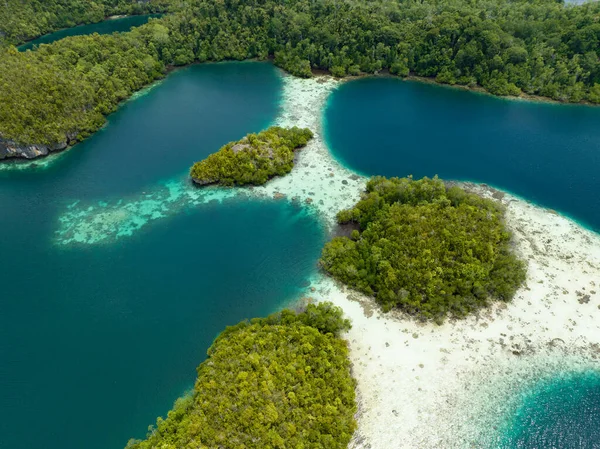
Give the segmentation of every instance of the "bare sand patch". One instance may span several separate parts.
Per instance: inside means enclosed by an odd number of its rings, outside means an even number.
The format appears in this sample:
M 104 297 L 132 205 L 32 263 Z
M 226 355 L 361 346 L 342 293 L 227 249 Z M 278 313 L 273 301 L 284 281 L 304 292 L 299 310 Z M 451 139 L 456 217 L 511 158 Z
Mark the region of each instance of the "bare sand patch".
M 600 368 L 600 236 L 551 211 L 489 187 L 463 183 L 464 187 L 502 202 L 507 208 L 506 223 L 514 234 L 515 249 L 528 263 L 527 283 L 510 304 L 498 303 L 476 315 L 463 320 L 449 320 L 441 326 L 417 321 L 399 312 L 382 313 L 373 300 L 350 290 L 321 275 L 314 280 L 308 295 L 319 300 L 330 300 L 342 307 L 354 323 L 347 335 L 359 399 L 358 429 L 351 448 L 393 449 L 406 448 L 414 449 L 498 447 L 497 429 L 514 410 L 519 393 L 541 378 L 569 372 Z M 339 82 L 327 77 L 305 80 L 286 77 L 283 110 L 277 125 L 310 127 L 316 136 L 298 155 L 297 165 L 288 176 L 271 181 L 265 187 L 254 189 L 256 194 L 302 201 L 319 213 L 333 230 L 336 212 L 353 204 L 364 188 L 365 179 L 346 169 L 333 159 L 323 138 L 322 117 L 327 97 Z

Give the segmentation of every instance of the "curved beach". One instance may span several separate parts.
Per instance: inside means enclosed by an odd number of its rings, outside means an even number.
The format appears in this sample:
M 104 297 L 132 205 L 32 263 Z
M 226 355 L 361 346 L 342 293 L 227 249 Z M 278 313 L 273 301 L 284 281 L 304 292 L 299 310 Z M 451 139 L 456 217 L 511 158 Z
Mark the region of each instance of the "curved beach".
M 462 186 L 488 197 L 493 197 L 505 204 L 507 225 L 513 231 L 517 253 L 529 263 L 527 281 L 510 304 L 499 303 L 476 316 L 443 324 L 421 323 L 398 312 L 382 313 L 373 300 L 347 289 L 324 277 L 316 278 L 307 295 L 317 300 L 329 300 L 342 307 L 354 323 L 347 335 L 354 374 L 358 383 L 359 405 L 358 428 L 352 448 L 436 448 L 499 447 L 495 430 L 516 408 L 516 396 L 538 379 L 562 373 L 599 368 L 600 347 L 597 337 L 600 333 L 600 236 L 557 214 L 506 193 L 485 186 L 462 183 Z M 277 125 L 310 127 L 316 136 L 298 155 L 297 163 L 291 174 L 253 191 L 258 194 L 310 203 L 333 230 L 336 212 L 357 202 L 366 179 L 346 169 L 332 158 L 323 138 L 322 116 L 327 96 L 340 83 L 329 77 L 298 79 L 285 76 L 283 111 Z
M 499 428 L 514 414 L 520 394 L 541 379 L 599 368 L 600 302 L 600 236 L 557 213 L 487 186 L 460 183 L 464 187 L 500 201 L 507 206 L 506 223 L 513 232 L 517 252 L 529 263 L 527 281 L 510 304 L 499 303 L 475 316 L 439 325 L 419 322 L 398 312 L 382 313 L 373 300 L 343 287 L 323 275 L 317 275 L 305 295 L 315 300 L 329 300 L 342 307 L 354 325 L 347 335 L 359 400 L 358 430 L 352 444 L 353 449 L 444 448 L 499 447 Z M 323 139 L 322 117 L 327 97 L 340 83 L 330 77 L 302 79 L 284 75 L 284 93 L 281 113 L 275 125 L 309 127 L 315 136 L 297 155 L 296 165 L 290 174 L 273 180 L 264 186 L 247 189 L 198 191 L 177 180 L 164 194 L 144 195 L 107 207 L 74 204 L 62 218 L 59 241 L 93 244 L 130 236 L 142 227 L 213 199 L 246 195 L 300 203 L 321 217 L 330 230 L 334 230 L 336 212 L 355 204 L 364 188 L 366 178 L 352 172 L 333 159 Z

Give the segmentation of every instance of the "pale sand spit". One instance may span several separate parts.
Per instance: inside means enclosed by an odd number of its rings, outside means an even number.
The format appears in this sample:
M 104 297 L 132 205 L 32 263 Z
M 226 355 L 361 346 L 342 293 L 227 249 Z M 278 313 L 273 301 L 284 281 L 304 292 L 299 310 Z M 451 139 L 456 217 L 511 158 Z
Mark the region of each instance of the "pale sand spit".
M 440 326 L 432 323 L 421 323 L 398 312 L 383 314 L 371 299 L 351 291 L 322 276 L 315 279 L 308 294 L 317 300 L 329 300 L 342 307 L 354 323 L 347 335 L 359 399 L 358 429 L 351 448 L 393 449 L 406 448 L 412 449 L 501 447 L 496 439 L 504 421 L 515 411 L 519 395 L 539 379 L 559 374 L 600 368 L 600 236 L 555 213 L 486 186 L 463 184 L 466 188 L 502 202 L 507 208 L 507 225 L 513 231 L 516 250 L 529 264 L 527 281 L 510 304 L 497 304 L 476 316 L 461 321 L 451 320 Z M 315 133 L 315 138 L 298 155 L 298 162 L 291 174 L 253 191 L 258 194 L 298 200 L 312 205 L 332 228 L 337 210 L 351 206 L 359 197 L 366 179 L 347 170 L 333 159 L 323 139 L 322 116 L 327 97 L 339 82 L 327 77 L 306 80 L 285 77 L 285 105 L 278 124 L 286 126 L 309 126 Z

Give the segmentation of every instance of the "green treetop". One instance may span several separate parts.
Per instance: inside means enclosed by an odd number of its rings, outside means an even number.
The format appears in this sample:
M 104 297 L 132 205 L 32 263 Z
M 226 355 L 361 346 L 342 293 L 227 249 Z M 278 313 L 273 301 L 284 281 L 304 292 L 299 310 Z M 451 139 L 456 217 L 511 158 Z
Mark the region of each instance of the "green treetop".
M 273 177 L 289 173 L 294 166 L 294 150 L 306 145 L 313 135 L 309 129 L 302 129 L 295 127 L 288 129 L 274 126 L 257 134 L 250 134 L 238 141 L 228 143 L 217 152 L 210 155 L 205 159 L 193 165 L 190 172 L 191 177 L 197 184 L 204 185 L 216 183 L 227 186 L 252 184 L 257 185 L 263 184 Z
M 511 235 L 504 225 L 504 210 L 501 204 L 464 191 L 458 187 L 447 188 L 439 178 L 430 179 L 394 178 L 374 177 L 368 183 L 366 192 L 353 209 L 341 211 L 338 215 L 339 223 L 354 223 L 359 229 L 353 230 L 351 238 L 337 237 L 325 245 L 320 262 L 323 268 L 334 277 L 364 293 L 374 296 L 386 311 L 395 307 L 423 318 L 441 321 L 449 314 L 462 317 L 488 304 L 491 298 L 507 301 L 511 300 L 517 289 L 525 280 L 525 264 L 514 255 L 511 249 Z
M 208 0 L 155 0 L 148 2 L 121 0 L 96 1 L 93 8 L 82 0 L 28 1 L 4 0 L 0 11 L 0 137 L 22 144 L 73 143 L 102 127 L 104 116 L 116 108 L 119 102 L 166 72 L 167 68 L 195 62 L 273 58 L 274 63 L 296 76 L 310 77 L 314 68 L 325 70 L 338 77 L 385 71 L 398 76 L 416 75 L 433 78 L 440 83 L 479 86 L 495 95 L 539 95 L 561 101 L 600 103 L 600 1 L 575 6 L 552 0 L 376 0 L 365 2 L 330 0 L 249 0 L 216 2 Z M 174 12 L 127 32 L 105 38 L 91 36 L 67 38 L 20 56 L 4 47 L 50 29 L 82 21 L 97 21 L 105 13 L 147 11 L 166 10 Z
M 145 441 L 130 441 L 127 449 L 202 449 L 233 448 L 258 449 L 294 448 L 311 449 L 346 449 L 355 429 L 354 415 L 356 411 L 354 382 L 350 375 L 347 344 L 335 334 L 348 328 L 349 323 L 343 319 L 339 308 L 327 303 L 309 306 L 306 312 L 298 314 L 288 310 L 263 319 L 257 319 L 228 328 L 218 337 L 208 351 L 208 359 L 198 367 L 198 377 L 192 394 L 177 401 L 165 419 L 159 418 L 155 429 L 151 431 Z

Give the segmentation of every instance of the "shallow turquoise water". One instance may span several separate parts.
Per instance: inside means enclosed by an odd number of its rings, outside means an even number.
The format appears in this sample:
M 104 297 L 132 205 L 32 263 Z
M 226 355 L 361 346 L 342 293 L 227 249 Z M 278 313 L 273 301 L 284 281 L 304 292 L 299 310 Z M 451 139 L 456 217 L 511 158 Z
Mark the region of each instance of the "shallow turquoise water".
M 438 175 L 443 178 L 474 181 L 491 184 L 568 215 L 596 230 L 600 229 L 600 108 L 544 104 L 512 101 L 433 85 L 382 78 L 358 80 L 344 84 L 331 95 L 324 115 L 326 139 L 336 158 L 350 168 L 367 175 L 405 176 L 411 174 L 417 177 Z M 505 424 L 498 435 L 491 435 L 492 429 L 481 429 L 487 438 L 494 438 L 494 443 L 488 449 L 585 449 L 600 448 L 600 374 L 589 373 L 582 375 L 561 376 L 541 382 L 518 398 L 513 416 L 499 417 Z
M 558 105 L 513 101 L 444 87 L 389 78 L 371 78 L 345 83 L 331 95 L 325 114 L 325 135 L 335 156 L 350 168 L 368 175 L 404 176 L 411 174 L 417 177 L 438 175 L 445 179 L 468 180 L 493 185 L 570 216 L 596 230 L 600 229 L 600 107 Z
M 600 448 L 600 374 L 596 372 L 588 372 L 565 375 L 543 381 L 523 393 L 519 407 L 502 429 L 497 443 L 493 445 L 493 449 L 589 449 Z
M 129 437 L 143 437 L 147 427 L 168 410 L 176 398 L 193 385 L 196 370 L 213 338 L 226 326 L 244 318 L 265 315 L 301 294 L 313 273 L 325 235 L 320 223 L 302 209 L 285 202 L 234 199 L 192 207 L 185 202 L 168 215 L 125 238 L 109 238 L 102 244 L 56 244 L 57 221 L 76 200 L 83 209 L 142 198 L 163 181 L 182 182 L 190 163 L 219 148 L 223 143 L 268 126 L 278 112 L 282 82 L 272 65 L 259 63 L 230 63 L 195 66 L 177 72 L 145 95 L 123 106 L 103 131 L 63 155 L 44 170 L 0 170 L 0 252 L 2 262 L 0 300 L 0 449 L 116 449 L 124 447 Z
M 133 27 L 139 26 L 147 23 L 150 18 L 162 16 L 159 14 L 151 15 L 137 15 L 107 20 L 92 24 L 82 25 L 57 31 L 40 37 L 24 44 L 18 47 L 18 51 L 24 51 L 32 49 L 36 46 L 43 44 L 48 44 L 61 39 L 72 36 L 88 35 L 93 33 L 104 34 L 111 34 L 115 32 L 124 32 L 128 31 Z

